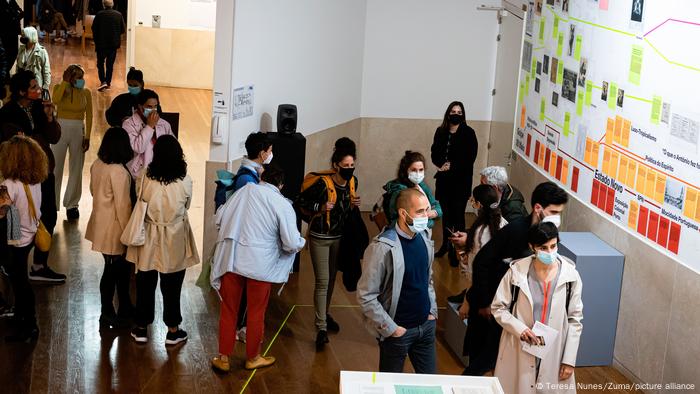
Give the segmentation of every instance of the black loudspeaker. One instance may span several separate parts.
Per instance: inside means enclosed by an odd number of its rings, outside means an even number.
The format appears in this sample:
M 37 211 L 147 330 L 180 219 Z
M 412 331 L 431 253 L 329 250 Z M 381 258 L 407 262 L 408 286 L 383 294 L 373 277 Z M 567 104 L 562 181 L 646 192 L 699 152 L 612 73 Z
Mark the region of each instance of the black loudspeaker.
M 292 134 L 296 132 L 297 128 L 297 121 L 298 117 L 296 105 L 290 104 L 281 104 L 278 106 L 277 117 L 277 132 L 284 134 Z
M 305 157 L 306 139 L 301 133 L 268 132 L 267 135 L 273 146 L 273 159 L 271 163 L 284 170 L 285 178 L 284 185 L 281 192 L 287 198 L 294 201 L 301 191 L 301 187 L 305 174 Z M 299 254 L 297 254 L 294 264 L 294 272 L 299 272 Z M 297 212 L 297 228 L 301 231 L 301 219 Z M 278 126 L 280 117 L 278 111 Z M 294 121 L 296 125 L 296 118 Z

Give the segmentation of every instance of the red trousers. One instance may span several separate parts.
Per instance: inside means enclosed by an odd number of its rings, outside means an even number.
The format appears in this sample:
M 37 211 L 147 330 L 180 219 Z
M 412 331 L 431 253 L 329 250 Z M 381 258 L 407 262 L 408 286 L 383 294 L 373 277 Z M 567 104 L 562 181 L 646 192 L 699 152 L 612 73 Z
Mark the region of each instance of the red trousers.
M 264 332 L 264 318 L 270 294 L 272 283 L 259 281 L 241 276 L 234 273 L 227 273 L 222 277 L 220 293 L 222 299 L 220 311 L 219 332 L 219 353 L 225 355 L 231 355 L 234 349 L 237 320 L 243 289 L 247 290 L 247 317 L 246 350 L 247 358 L 252 359 L 261 353 L 261 348 Z

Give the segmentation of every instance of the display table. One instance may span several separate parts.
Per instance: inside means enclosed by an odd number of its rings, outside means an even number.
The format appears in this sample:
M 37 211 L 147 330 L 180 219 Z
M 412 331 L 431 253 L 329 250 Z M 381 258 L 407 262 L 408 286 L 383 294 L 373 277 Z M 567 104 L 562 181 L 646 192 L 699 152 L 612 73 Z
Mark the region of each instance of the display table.
M 445 375 L 430 375 L 394 373 L 340 371 L 340 394 L 500 394 L 504 393 L 497 378 L 491 377 L 481 377 Z

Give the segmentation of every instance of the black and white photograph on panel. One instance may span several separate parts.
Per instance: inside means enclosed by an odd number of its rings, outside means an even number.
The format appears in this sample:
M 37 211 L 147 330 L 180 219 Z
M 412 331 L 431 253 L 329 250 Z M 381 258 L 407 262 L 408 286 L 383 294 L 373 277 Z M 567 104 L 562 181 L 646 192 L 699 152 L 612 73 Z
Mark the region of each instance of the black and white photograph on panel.
M 574 50 L 575 34 L 576 30 L 576 26 L 572 23 L 569 27 L 568 49 L 568 54 L 569 56 L 573 56 Z
M 533 32 L 534 18 L 534 2 L 530 1 L 528 5 L 528 8 L 526 18 L 526 24 L 525 29 L 526 35 L 532 37 Z
M 522 69 L 527 72 L 529 73 L 531 71 L 532 61 L 532 51 L 533 47 L 532 43 L 528 42 L 529 41 L 524 41 L 523 49 L 522 64 Z
M 535 82 L 535 86 L 534 89 L 536 93 L 540 93 L 540 86 L 541 82 L 539 78 L 536 78 Z
M 537 75 L 541 75 L 542 73 L 542 62 L 538 61 L 537 60 L 536 69 L 536 73 Z
M 682 211 L 683 207 L 684 195 L 684 187 L 682 183 L 677 182 L 671 178 L 667 178 L 664 200 L 665 203 L 681 211 Z
M 644 1 L 645 0 L 632 0 L 631 19 L 632 21 L 637 22 L 642 22 L 643 15 Z
M 563 74 L 563 78 L 562 91 L 561 95 L 565 98 L 575 104 L 576 97 L 577 83 L 577 73 L 568 69 L 564 68 Z
M 578 83 L 580 87 L 584 87 L 586 82 L 586 77 L 588 66 L 588 62 L 587 58 L 581 58 L 580 66 L 579 68 L 579 72 Z
M 566 13 L 568 13 L 569 9 L 569 0 L 562 0 L 562 11 Z
M 554 107 L 558 107 L 559 96 L 557 92 L 553 92 L 552 95 L 552 104 Z
M 544 55 L 543 60 L 542 72 L 546 75 L 547 73 L 548 75 L 549 63 L 549 57 L 548 55 Z
M 602 83 L 602 87 L 601 100 L 603 101 L 607 101 L 608 97 L 608 82 L 604 81 Z
M 623 89 L 618 89 L 617 96 L 617 106 L 621 108 L 623 108 L 624 100 L 624 95 L 625 93 Z

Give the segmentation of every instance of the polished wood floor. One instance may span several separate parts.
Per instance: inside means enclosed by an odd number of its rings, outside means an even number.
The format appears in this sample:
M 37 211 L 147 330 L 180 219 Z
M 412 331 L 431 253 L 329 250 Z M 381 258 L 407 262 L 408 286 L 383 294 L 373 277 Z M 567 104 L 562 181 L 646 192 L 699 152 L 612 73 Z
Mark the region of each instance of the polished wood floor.
M 104 332 L 97 330 L 100 311 L 99 284 L 103 263 L 101 256 L 90 250 L 91 244 L 82 238 L 92 204 L 88 189 L 89 169 L 107 125 L 102 115 L 114 96 L 124 91 L 124 54 L 121 50 L 116 66 L 112 90 L 103 94 L 93 90 L 96 112 L 91 149 L 86 159 L 80 220 L 76 223 L 65 221 L 65 211 L 60 212 L 50 263 L 55 269 L 68 275 L 67 284 L 58 286 L 35 286 L 41 335 L 35 344 L 8 344 L 0 341 L 0 393 L 46 392 L 107 393 L 111 392 L 188 393 L 250 392 L 255 393 L 337 393 L 340 370 L 375 370 L 378 364 L 378 349 L 376 343 L 363 327 L 354 294 L 345 292 L 339 280 L 333 302 L 332 313 L 341 326 L 340 334 L 332 335 L 325 351 L 316 354 L 314 347 L 313 304 L 313 278 L 308 251 L 302 253 L 301 272 L 292 276 L 280 296 L 272 295 L 266 318 L 265 348 L 279 359 L 275 366 L 253 372 L 243 370 L 244 346 L 238 344 L 233 362 L 236 370 L 225 376 L 211 371 L 208 359 L 217 353 L 218 299 L 214 293 L 202 290 L 193 284 L 200 271 L 200 266 L 188 270 L 182 294 L 183 327 L 190 334 L 187 343 L 171 348 L 164 347 L 166 329 L 160 320 L 161 310 L 157 305 L 156 323 L 150 327 L 150 343 L 143 345 L 134 344 L 127 330 Z M 211 91 L 152 87 L 159 93 L 164 110 L 181 113 L 180 137 L 189 162 L 189 172 L 195 182 L 194 202 L 189 213 L 201 241 L 203 216 L 204 166 L 208 153 Z M 66 45 L 46 45 L 51 57 L 54 82 L 58 82 L 66 65 L 80 62 L 87 70 L 87 86 L 95 89 L 97 81 L 93 55 L 81 56 L 78 41 L 74 39 Z M 456 293 L 462 286 L 457 272 L 444 261 L 435 263 L 435 281 L 439 305 L 444 305 L 446 296 Z M 613 368 L 579 368 L 576 372 L 580 383 L 629 382 Z M 444 319 L 439 319 L 438 368 L 442 374 L 459 374 L 463 368 L 441 340 Z M 0 336 L 9 332 L 7 323 L 0 320 Z M 374 234 L 376 230 L 371 223 L 368 227 Z M 628 391 L 609 391 L 622 394 Z

